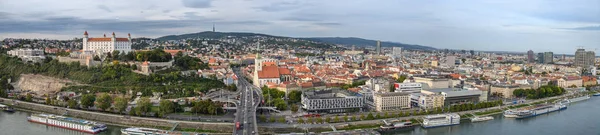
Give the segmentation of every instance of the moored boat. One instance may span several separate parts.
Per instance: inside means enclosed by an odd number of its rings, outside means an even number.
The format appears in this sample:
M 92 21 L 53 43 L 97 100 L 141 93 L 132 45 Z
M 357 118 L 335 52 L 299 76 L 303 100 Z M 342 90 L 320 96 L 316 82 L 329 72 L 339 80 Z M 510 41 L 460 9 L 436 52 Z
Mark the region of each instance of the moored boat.
M 578 102 L 581 101 L 586 100 L 592 98 L 588 95 L 584 95 L 586 96 L 583 96 L 575 98 L 569 99 L 570 103 Z
M 415 126 L 412 122 L 408 121 L 404 122 L 388 123 L 384 121 L 385 125 L 380 126 L 379 129 L 377 129 L 378 132 L 383 133 L 391 133 L 397 131 L 408 129 L 411 129 L 415 127 Z
M 567 107 L 565 104 L 557 103 L 555 104 L 551 104 L 539 105 L 532 109 L 524 110 L 523 113 L 517 114 L 517 119 L 520 119 L 532 117 L 548 113 L 561 110 L 567 109 Z
M 107 125 L 95 122 L 79 119 L 69 117 L 59 116 L 48 114 L 32 114 L 31 116 L 27 117 L 28 121 L 36 123 L 44 124 L 46 125 L 58 127 L 82 132 L 94 134 L 98 133 L 107 129 Z
M 594 96 L 600 96 L 600 93 L 596 93 L 594 94 L 592 95 Z
M 129 127 L 131 128 L 127 128 L 121 129 L 121 133 L 125 135 L 181 135 L 181 133 L 177 132 L 171 132 L 164 130 L 149 128 L 133 127 Z
M 472 123 L 473 122 L 479 122 L 491 120 L 495 119 L 491 116 L 486 116 L 482 117 L 474 117 L 470 119 Z
M 445 114 L 429 115 L 424 117 L 422 126 L 425 128 L 430 128 L 446 126 L 456 125 L 460 124 L 460 117 L 458 114 L 454 113 L 449 113 L 451 114 Z
M 0 110 L 2 110 L 2 111 L 11 113 L 15 111 L 14 108 L 13 108 L 9 106 L 0 104 Z

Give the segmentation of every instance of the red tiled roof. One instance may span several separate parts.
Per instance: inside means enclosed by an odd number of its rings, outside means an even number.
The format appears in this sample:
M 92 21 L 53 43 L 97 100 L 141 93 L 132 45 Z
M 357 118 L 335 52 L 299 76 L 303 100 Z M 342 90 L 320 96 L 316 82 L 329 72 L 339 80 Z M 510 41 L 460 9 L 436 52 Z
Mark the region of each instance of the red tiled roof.
M 86 41 L 91 42 L 101 42 L 112 41 L 112 39 L 110 38 L 88 38 L 88 40 Z M 129 39 L 127 38 L 116 38 L 116 41 L 127 41 L 128 43 Z
M 280 76 L 280 74 L 277 66 L 263 66 L 262 69 L 262 71 L 258 71 L 258 78 L 279 78 Z
M 291 75 L 291 71 L 289 69 L 285 68 L 279 68 L 279 71 L 281 75 Z

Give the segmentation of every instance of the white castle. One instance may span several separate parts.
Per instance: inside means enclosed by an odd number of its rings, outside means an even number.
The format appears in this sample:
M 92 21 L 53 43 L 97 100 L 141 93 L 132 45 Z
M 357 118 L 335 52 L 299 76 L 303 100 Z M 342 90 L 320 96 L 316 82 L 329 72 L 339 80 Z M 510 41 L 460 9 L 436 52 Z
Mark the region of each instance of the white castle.
M 84 32 L 83 45 L 83 49 L 82 49 L 85 54 L 110 53 L 109 52 L 111 53 L 116 50 L 121 52 L 122 53 L 126 53 L 131 52 L 131 47 L 132 43 L 131 36 L 129 33 L 127 38 L 118 38 L 116 37 L 114 32 L 112 33 L 112 37 L 106 37 L 106 34 L 104 34 L 104 37 L 98 38 L 89 38 L 88 35 L 87 31 Z

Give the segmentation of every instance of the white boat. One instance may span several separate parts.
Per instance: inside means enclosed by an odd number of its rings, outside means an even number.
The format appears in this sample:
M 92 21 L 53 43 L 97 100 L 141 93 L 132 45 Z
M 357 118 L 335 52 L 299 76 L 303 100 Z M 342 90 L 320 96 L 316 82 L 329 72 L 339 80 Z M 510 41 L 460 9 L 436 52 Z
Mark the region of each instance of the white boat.
M 491 120 L 495 119 L 491 116 L 485 116 L 483 117 L 475 117 L 471 118 L 471 122 L 479 122 Z
M 516 118 L 519 119 L 527 118 L 536 116 L 552 112 L 562 110 L 567 109 L 567 106 L 564 104 L 559 103 L 552 105 L 553 104 L 539 105 L 532 109 L 524 110 L 524 113 L 522 113 L 518 114 Z
M 449 113 L 451 114 L 445 114 L 429 115 L 424 117 L 422 126 L 425 128 L 430 128 L 446 126 L 456 125 L 460 124 L 460 117 L 458 114 L 454 113 Z
M 176 132 L 171 132 L 164 130 L 150 128 L 133 127 L 129 128 L 121 129 L 121 133 L 125 135 L 179 135 L 182 133 Z
M 588 95 L 584 95 L 586 96 L 583 96 L 575 98 L 569 99 L 570 103 L 578 102 L 581 101 L 586 100 L 592 98 Z
M 107 129 L 107 126 L 104 124 L 96 123 L 96 122 L 79 119 L 71 118 L 69 117 L 59 116 L 48 114 L 32 114 L 31 116 L 27 117 L 28 121 L 47 125 L 52 126 L 78 131 L 88 133 L 95 134 L 99 132 L 103 131 Z
M 594 94 L 592 95 L 594 96 L 600 96 L 600 93 L 596 93 Z
M 517 118 L 519 114 L 527 113 L 527 111 L 519 110 L 507 110 L 505 111 L 504 111 L 503 115 L 505 116 L 503 117 L 510 118 Z

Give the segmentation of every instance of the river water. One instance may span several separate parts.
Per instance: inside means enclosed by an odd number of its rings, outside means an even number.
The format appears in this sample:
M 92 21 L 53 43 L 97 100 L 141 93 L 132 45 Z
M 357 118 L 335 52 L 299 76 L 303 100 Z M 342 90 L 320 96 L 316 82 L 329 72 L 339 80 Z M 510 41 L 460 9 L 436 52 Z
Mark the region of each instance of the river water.
M 520 120 L 508 118 L 503 118 L 502 115 L 495 115 L 495 120 L 475 123 L 471 123 L 467 121 L 461 121 L 460 125 L 427 129 L 423 129 L 419 127 L 413 130 L 394 133 L 402 135 L 600 135 L 600 97 L 592 97 L 591 99 L 571 104 L 566 110 L 561 111 Z M 26 118 L 30 113 L 17 111 L 19 112 L 11 113 L 0 112 L 0 135 L 37 135 L 41 134 L 46 135 L 92 135 L 80 132 L 28 122 Z M 108 130 L 100 133 L 97 135 L 120 135 L 120 129 L 123 127 L 109 126 Z

